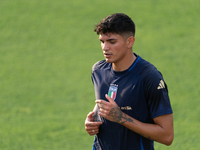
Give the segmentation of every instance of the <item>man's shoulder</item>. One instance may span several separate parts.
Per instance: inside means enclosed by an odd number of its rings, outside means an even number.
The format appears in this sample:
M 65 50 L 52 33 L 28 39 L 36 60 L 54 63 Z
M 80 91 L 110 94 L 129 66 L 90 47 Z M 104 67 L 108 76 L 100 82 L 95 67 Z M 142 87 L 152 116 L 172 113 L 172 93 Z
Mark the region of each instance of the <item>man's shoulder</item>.
M 138 70 L 139 74 L 143 76 L 153 73 L 157 72 L 157 69 L 154 65 L 147 61 L 141 58 L 140 59 L 140 60 L 138 64 Z
M 155 90 L 159 89 L 159 84 L 162 84 L 161 88 L 164 87 L 166 87 L 167 90 L 167 86 L 163 78 L 163 76 L 161 72 L 152 64 L 149 62 L 145 60 L 143 60 L 142 59 L 141 64 L 139 71 L 141 73 L 139 73 L 142 78 L 142 80 L 144 84 L 145 88 L 149 89 L 151 87 Z
M 104 60 L 101 60 L 97 62 L 93 65 L 92 70 L 93 73 L 96 69 L 97 70 L 107 67 L 105 66 L 108 66 L 108 63 Z
M 162 75 L 158 69 L 157 71 L 157 69 L 154 65 L 147 61 L 143 59 L 141 59 L 139 64 L 138 67 L 138 72 L 143 79 L 143 81 L 154 80 L 156 80 L 162 78 Z

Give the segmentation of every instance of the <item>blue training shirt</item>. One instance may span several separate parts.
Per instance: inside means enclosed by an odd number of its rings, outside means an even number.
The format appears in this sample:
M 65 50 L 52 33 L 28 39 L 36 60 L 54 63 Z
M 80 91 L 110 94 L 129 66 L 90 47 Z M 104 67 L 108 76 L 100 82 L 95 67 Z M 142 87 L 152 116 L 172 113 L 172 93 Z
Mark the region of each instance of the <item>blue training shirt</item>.
M 153 118 L 163 115 L 172 113 L 172 110 L 168 94 L 168 90 L 161 73 L 151 64 L 143 59 L 139 56 L 135 54 L 137 57 L 133 64 L 126 70 L 121 72 L 117 72 L 113 70 L 111 63 L 108 63 L 104 60 L 97 62 L 92 68 L 92 79 L 94 86 L 96 99 L 102 99 L 108 101 L 105 97 L 105 94 L 108 94 L 117 104 L 123 112 L 132 117 L 142 122 L 147 123 L 154 123 Z M 100 120 L 104 123 L 99 127 L 99 133 L 95 137 L 93 145 L 93 150 L 154 150 L 153 141 L 143 137 L 140 135 L 117 123 L 112 122 L 100 116 L 99 115 Z

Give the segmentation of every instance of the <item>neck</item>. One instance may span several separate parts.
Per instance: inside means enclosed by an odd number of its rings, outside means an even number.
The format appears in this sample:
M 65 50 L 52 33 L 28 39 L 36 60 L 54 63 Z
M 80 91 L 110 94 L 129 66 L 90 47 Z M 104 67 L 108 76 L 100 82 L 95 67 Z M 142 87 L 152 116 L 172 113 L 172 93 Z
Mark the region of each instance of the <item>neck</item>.
M 136 57 L 132 52 L 129 56 L 128 54 L 128 58 L 126 57 L 127 58 L 122 61 L 118 63 L 112 63 L 113 70 L 116 71 L 123 71 L 128 69 L 133 63 L 136 59 Z

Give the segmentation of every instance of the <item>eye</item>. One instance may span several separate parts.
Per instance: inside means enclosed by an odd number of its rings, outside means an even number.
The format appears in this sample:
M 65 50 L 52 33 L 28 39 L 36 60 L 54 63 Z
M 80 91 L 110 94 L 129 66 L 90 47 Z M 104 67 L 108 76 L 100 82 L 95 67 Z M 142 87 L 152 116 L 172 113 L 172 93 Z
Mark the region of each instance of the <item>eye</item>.
M 117 42 L 115 41 L 110 41 L 111 44 L 115 44 Z
M 114 39 L 110 39 L 109 42 L 110 44 L 114 44 L 118 41 Z
M 100 39 L 100 41 L 103 45 L 104 41 L 101 41 Z

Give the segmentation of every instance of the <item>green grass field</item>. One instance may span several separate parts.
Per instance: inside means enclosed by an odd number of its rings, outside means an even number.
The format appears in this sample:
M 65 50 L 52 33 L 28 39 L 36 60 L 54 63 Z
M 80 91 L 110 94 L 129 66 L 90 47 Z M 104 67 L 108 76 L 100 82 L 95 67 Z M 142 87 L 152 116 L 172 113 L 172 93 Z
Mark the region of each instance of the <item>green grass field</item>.
M 200 29 L 199 24 L 200 2 L 197 0 L 179 0 L 173 1 L 145 0 L 137 1 L 129 0 L 125 1 L 121 0 L 108 0 L 95 1 L 89 0 L 81 1 L 76 0 L 70 1 L 60 0 L 56 1 L 50 0 L 20 0 L 16 1 L 12 0 L 1 0 L 0 5 L 0 113 L 0 150 L 88 150 L 92 149 L 93 138 L 87 134 L 84 128 L 84 121 L 87 114 L 93 108 L 95 99 L 93 85 L 91 81 L 90 73 L 92 65 L 97 61 L 103 59 L 103 57 L 97 35 L 93 31 L 95 25 L 106 16 L 118 12 L 122 12 L 128 14 L 134 21 L 136 25 L 136 40 L 133 51 L 152 63 L 162 72 L 167 83 L 174 113 L 174 120 L 175 136 L 173 144 L 169 147 L 160 144 L 155 142 L 155 148 L 158 150 L 197 150 L 200 146 L 199 140 L 200 138 L 200 108 L 200 76 L 199 78 L 200 71 L 199 67 L 200 61 Z

